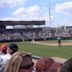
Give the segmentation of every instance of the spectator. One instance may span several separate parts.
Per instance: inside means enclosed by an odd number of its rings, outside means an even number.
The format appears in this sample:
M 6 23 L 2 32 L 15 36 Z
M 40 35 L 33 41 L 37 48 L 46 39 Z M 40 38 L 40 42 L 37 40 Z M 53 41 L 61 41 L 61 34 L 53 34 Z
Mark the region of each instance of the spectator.
M 72 72 L 72 58 L 68 60 L 62 65 L 62 66 L 60 70 L 60 72 Z
M 8 46 L 6 45 L 8 44 L 2 44 L 0 48 L 0 72 L 3 72 L 4 66 L 3 59 L 1 57 L 5 55 L 7 51 Z
M 32 62 L 32 58 L 31 54 L 24 54 L 26 55 L 22 55 L 22 61 L 20 67 L 19 72 L 32 72 L 33 71 L 33 67 L 34 63 Z
M 9 44 L 9 45 L 7 49 L 7 54 L 6 54 L 2 56 L 0 56 L 0 62 L 2 62 L 1 66 L 0 67 L 1 71 L 0 69 L 0 72 L 4 72 L 6 64 L 7 64 L 10 59 L 12 55 L 13 54 L 18 51 L 18 46 L 15 44 Z
M 6 72 L 32 72 L 33 70 L 33 64 L 31 54 L 30 54 L 23 52 L 15 52 L 17 53 L 13 54 L 11 58 L 6 67 Z
M 40 59 L 39 59 L 36 64 L 36 72 L 58 72 L 60 67 L 61 67 L 62 64 L 55 62 L 52 58 L 44 57 Z
M 9 44 L 8 48 L 7 49 L 7 55 L 6 53 L 3 57 L 2 55 L 2 58 L 5 62 L 12 57 L 11 56 L 11 55 L 18 51 L 18 46 L 15 44 Z
M 2 54 L 6 54 L 7 52 L 8 45 L 6 44 L 2 44 L 0 48 L 1 55 Z
M 43 58 L 41 58 L 37 61 L 36 66 L 36 72 L 47 72 L 47 68 L 48 70 L 53 63 L 55 61 L 51 58 L 45 57 Z

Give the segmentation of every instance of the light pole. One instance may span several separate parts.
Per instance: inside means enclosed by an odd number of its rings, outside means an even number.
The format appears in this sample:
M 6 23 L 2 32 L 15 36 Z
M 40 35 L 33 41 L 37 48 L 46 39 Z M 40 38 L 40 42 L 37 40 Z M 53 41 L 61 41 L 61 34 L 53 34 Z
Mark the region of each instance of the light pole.
M 49 22 L 51 28 L 51 13 L 50 4 L 50 0 L 49 1 Z

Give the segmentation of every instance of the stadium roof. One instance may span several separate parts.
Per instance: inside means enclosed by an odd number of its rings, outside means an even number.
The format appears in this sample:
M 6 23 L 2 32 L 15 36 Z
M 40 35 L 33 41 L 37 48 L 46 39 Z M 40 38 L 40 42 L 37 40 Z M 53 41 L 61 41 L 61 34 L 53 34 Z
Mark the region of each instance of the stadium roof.
M 4 26 L 9 25 L 45 25 L 45 21 L 0 21 L 0 25 L 6 25 Z

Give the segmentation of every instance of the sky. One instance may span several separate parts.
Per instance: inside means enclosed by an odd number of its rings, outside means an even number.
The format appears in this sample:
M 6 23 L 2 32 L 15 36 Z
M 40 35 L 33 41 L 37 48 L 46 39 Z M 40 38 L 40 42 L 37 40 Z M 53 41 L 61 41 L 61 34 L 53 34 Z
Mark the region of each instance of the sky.
M 32 20 L 30 21 L 37 20 L 45 20 L 45 26 L 48 27 L 52 27 L 67 26 L 72 26 L 72 0 L 0 0 L 0 20 L 8 20 L 19 21 L 17 20 L 21 21 L 19 20 L 25 21 L 30 20 L 28 21 Z M 50 16 L 49 13 L 49 6 L 50 8 Z

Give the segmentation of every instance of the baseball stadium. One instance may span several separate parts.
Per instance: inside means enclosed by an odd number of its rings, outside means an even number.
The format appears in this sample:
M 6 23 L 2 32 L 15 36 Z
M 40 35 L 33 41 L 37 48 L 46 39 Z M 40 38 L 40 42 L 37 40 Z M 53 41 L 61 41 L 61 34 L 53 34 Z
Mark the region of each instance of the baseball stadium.
M 72 0 L 0 0 L 0 72 L 72 72 Z
M 45 23 L 45 21 L 0 21 L 0 40 L 1 44 L 4 42 L 9 42 L 7 43 L 12 42 L 16 42 L 19 46 L 19 50 L 22 50 L 30 52 L 34 55 L 39 56 L 44 56 L 55 57 L 70 58 L 71 58 L 72 53 L 71 51 L 72 47 L 71 49 L 72 45 L 72 41 L 71 38 L 72 40 L 72 35 L 71 33 L 72 27 L 66 27 L 66 29 L 63 27 L 58 29 L 56 28 L 44 27 L 40 27 L 34 28 L 33 25 L 38 25 L 36 26 L 44 25 Z M 17 25 L 24 25 L 24 28 L 15 28 L 15 27 L 12 29 L 6 29 L 5 27 L 9 25 L 14 25 L 12 26 Z M 57 37 L 60 36 L 61 38 L 61 46 L 58 46 L 58 44 Z
M 32 54 L 32 57 L 35 64 L 36 66 L 36 62 L 38 61 L 38 59 L 45 57 L 51 58 L 56 61 L 56 62 L 61 63 L 63 64 L 66 60 L 71 58 L 72 56 L 72 27 L 62 27 L 58 28 L 46 27 L 40 27 L 40 25 L 45 25 L 45 21 L 0 21 L 0 45 L 2 45 L 4 43 L 11 44 L 9 43 L 14 43 L 18 45 L 19 49 L 19 51 L 24 51 Z M 7 25 L 8 26 L 10 25 L 14 27 L 11 29 L 7 29 Z M 60 44 L 59 46 L 58 39 L 56 38 L 60 37 L 61 38 L 60 40 Z M 22 25 L 23 26 L 15 27 L 18 25 Z M 34 25 L 36 25 L 39 27 L 34 27 Z M 56 70 L 55 72 L 57 72 Z

